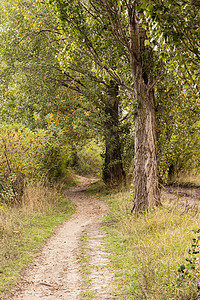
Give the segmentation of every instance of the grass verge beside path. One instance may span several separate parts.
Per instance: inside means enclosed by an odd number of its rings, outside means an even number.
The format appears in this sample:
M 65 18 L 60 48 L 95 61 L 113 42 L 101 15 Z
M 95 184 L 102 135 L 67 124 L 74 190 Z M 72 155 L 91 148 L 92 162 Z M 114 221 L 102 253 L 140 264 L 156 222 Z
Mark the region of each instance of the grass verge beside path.
M 106 194 L 105 190 L 101 192 L 102 188 L 97 185 L 92 186 L 89 192 L 107 202 L 110 206 L 110 210 L 104 220 L 104 228 L 108 234 L 106 238 L 107 249 L 111 254 L 110 258 L 115 275 L 115 292 L 119 299 L 149 299 L 153 300 L 166 299 L 194 299 L 197 292 L 197 281 L 193 272 L 191 278 L 187 277 L 183 280 L 176 279 L 180 274 L 177 270 L 183 265 L 188 265 L 185 259 L 189 257 L 188 250 L 191 249 L 192 240 L 194 236 L 193 228 L 200 228 L 200 214 L 193 212 L 184 212 L 182 208 L 165 202 L 163 206 L 151 212 L 135 215 L 131 215 L 132 200 L 129 192 L 111 192 Z M 194 273 L 198 276 L 198 270 L 193 270 Z M 196 264 L 197 268 L 199 263 L 197 260 Z
M 32 258 L 38 254 L 40 248 L 44 243 L 55 231 L 58 225 L 71 216 L 75 209 L 71 202 L 69 201 L 60 194 L 56 188 L 45 186 L 41 186 L 29 185 L 26 190 L 25 197 L 20 207 L 12 207 L 0 206 L 0 237 L 1 241 L 0 254 L 0 298 L 3 298 L 4 291 L 8 290 L 18 282 L 20 278 L 20 271 L 31 262 Z

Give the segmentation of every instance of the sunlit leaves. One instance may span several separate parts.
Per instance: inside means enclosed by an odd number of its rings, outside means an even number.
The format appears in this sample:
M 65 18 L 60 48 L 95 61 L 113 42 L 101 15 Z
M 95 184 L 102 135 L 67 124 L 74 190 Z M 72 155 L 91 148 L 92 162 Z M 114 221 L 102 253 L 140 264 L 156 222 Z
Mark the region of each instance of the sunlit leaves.
M 189 85 L 191 90 L 196 97 L 200 98 L 200 84 L 199 80 L 200 60 L 200 46 L 199 42 L 200 38 L 199 23 L 199 8 L 192 4 L 192 1 L 188 0 L 184 1 L 166 1 L 162 3 L 149 0 L 150 1 L 142 1 L 142 5 L 149 25 L 149 31 L 148 33 L 149 41 L 152 45 L 156 45 L 159 50 L 159 57 L 168 64 L 168 62 L 172 63 L 176 69 L 177 76 L 178 76 Z
M 167 180 L 169 169 L 173 167 L 173 172 L 176 173 L 184 172 L 192 170 L 198 170 L 199 166 L 200 152 L 200 143 L 199 145 L 200 137 L 199 118 L 200 108 L 187 85 L 182 85 L 180 81 L 179 83 L 170 71 L 166 71 L 163 76 L 155 92 L 157 104 L 158 141 L 159 145 L 158 150 L 158 158 L 160 170 L 160 175 L 162 180 Z
M 52 137 L 47 132 L 40 130 L 33 132 L 26 128 L 21 124 L 15 124 L 11 125 L 5 124 L 1 124 L 0 129 L 0 198 L 7 201 L 13 202 L 19 201 L 22 194 L 25 182 L 24 181 L 25 178 L 33 178 L 38 175 L 43 165 L 43 161 L 47 150 L 51 145 L 50 138 Z

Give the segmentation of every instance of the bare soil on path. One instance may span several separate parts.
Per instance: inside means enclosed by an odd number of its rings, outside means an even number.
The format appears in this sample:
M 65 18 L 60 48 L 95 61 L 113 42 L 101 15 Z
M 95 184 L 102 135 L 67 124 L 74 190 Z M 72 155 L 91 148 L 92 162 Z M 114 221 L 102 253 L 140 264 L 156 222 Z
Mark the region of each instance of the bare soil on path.
M 102 239 L 106 234 L 101 230 L 102 220 L 102 216 L 107 213 L 108 208 L 107 204 L 100 200 L 87 195 L 85 191 L 90 185 L 93 180 L 89 180 L 83 177 L 79 177 L 80 182 L 77 186 L 69 188 L 65 192 L 65 196 L 75 204 L 76 208 L 76 212 L 71 219 L 66 221 L 56 231 L 52 238 L 50 238 L 42 249 L 40 254 L 29 267 L 22 272 L 22 278 L 20 284 L 4 299 L 23 300 L 29 300 L 46 299 L 50 300 L 61 299 L 69 300 L 78 299 L 85 299 L 80 294 L 89 293 L 94 294 L 94 299 L 118 299 L 111 295 L 112 289 L 113 273 L 108 269 L 109 259 L 108 255 L 105 251 Z M 87 234 L 87 249 L 85 255 L 89 257 L 88 262 L 90 267 L 89 278 L 89 284 L 86 292 L 83 284 L 83 277 L 80 270 L 80 251 L 81 237 Z

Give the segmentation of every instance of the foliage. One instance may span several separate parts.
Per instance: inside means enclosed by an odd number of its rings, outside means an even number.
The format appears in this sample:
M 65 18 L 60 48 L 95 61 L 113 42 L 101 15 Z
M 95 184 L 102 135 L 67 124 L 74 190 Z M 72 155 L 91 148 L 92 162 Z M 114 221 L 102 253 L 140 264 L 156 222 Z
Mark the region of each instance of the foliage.
M 16 124 L 10 125 L 4 124 L 0 126 L 0 181 L 1 199 L 11 203 L 20 201 L 23 191 L 24 185 L 24 181 L 25 177 L 33 177 L 38 176 L 40 170 L 42 166 L 42 162 L 44 158 L 45 149 L 49 146 L 50 135 L 46 132 L 42 130 L 38 130 L 34 132 L 26 128 L 20 124 Z
M 182 81 L 186 83 L 193 94 L 199 100 L 199 67 L 200 63 L 199 50 L 200 45 L 199 42 L 200 35 L 199 26 L 199 5 L 195 5 L 195 1 L 187 0 L 174 1 L 168 0 L 164 3 L 147 0 L 142 3 L 149 26 L 148 44 L 151 44 L 154 49 L 159 52 L 159 56 L 166 63 L 167 67 L 173 71 Z
M 38 1 L 20 1 L 10 0 L 2 3 L 2 28 L 5 28 L 0 33 L 0 38 L 2 45 L 0 70 L 1 78 L 0 83 L 1 87 L 0 96 L 0 104 L 1 108 L 0 119 L 9 122 L 21 122 L 31 128 L 40 127 L 44 128 L 47 124 L 48 115 L 51 113 L 56 114 L 60 108 L 60 103 L 65 104 L 67 97 L 64 89 L 56 81 L 56 77 L 59 81 L 63 75 L 60 69 L 56 56 L 60 48 L 59 32 L 56 31 L 57 25 L 54 17 L 49 15 L 49 8 Z
M 199 235 L 196 239 L 194 236 L 193 241 L 191 247 L 188 252 L 190 256 L 189 258 L 186 258 L 186 264 L 181 264 L 178 270 L 179 274 L 177 278 L 178 286 L 181 286 L 183 282 L 183 281 L 187 281 L 188 279 L 192 280 L 195 285 L 195 283 L 198 284 L 199 282 L 199 278 L 200 272 L 199 268 L 200 266 L 199 262 L 200 252 L 200 247 L 199 243 L 200 237 Z M 198 230 L 194 229 L 195 230 L 191 230 L 196 234 L 199 234 L 200 232 L 199 228 Z
M 157 123 L 158 145 L 158 155 L 160 178 L 163 181 L 171 180 L 173 176 L 181 172 L 187 172 L 193 170 L 198 169 L 200 153 L 199 151 L 200 147 L 199 142 L 199 108 L 198 103 L 188 87 L 184 85 L 180 82 L 176 84 L 176 79 L 170 71 L 166 69 L 162 77 L 155 90 L 157 113 Z
M 101 175 L 102 167 L 103 160 L 101 155 L 103 151 L 103 147 L 101 143 L 97 144 L 95 140 L 90 140 L 88 141 L 82 145 L 77 145 L 75 149 L 74 148 L 73 159 L 73 167 L 76 171 L 79 174 L 84 175 L 95 176 L 99 176 Z
M 106 106 L 109 102 L 106 95 L 109 78 L 101 74 L 99 79 L 96 73 L 96 68 L 93 63 L 92 59 L 83 53 L 79 46 L 73 47 L 69 36 L 61 31 L 60 22 L 56 23 L 55 14 L 48 7 L 45 3 L 41 4 L 37 1 L 29 2 L 21 0 L 16 4 L 17 14 L 17 21 L 13 20 L 19 33 L 16 37 L 12 36 L 16 44 L 14 44 L 11 37 L 5 46 L 9 44 L 16 47 L 18 55 L 14 54 L 12 60 L 17 67 L 10 66 L 11 73 L 15 76 L 5 76 L 5 91 L 2 95 L 2 107 L 4 111 L 1 118 L 17 119 L 21 116 L 23 106 L 27 107 L 24 115 L 23 122 L 32 127 L 40 127 L 51 129 L 49 125 L 53 125 L 55 131 L 63 130 L 70 140 L 75 141 L 96 135 L 105 136 L 106 134 L 105 126 L 107 118 L 106 113 Z M 14 13 L 11 7 L 8 12 L 12 17 Z M 4 60 L 7 61 L 7 52 L 4 50 Z M 34 88 L 36 84 L 39 86 L 36 93 Z M 11 109 L 15 104 L 16 110 Z M 45 16 L 41 18 L 41 13 Z M 104 56 L 105 51 L 101 52 Z M 8 107 L 6 103 L 10 103 Z
M 50 147 L 50 148 L 45 151 L 45 155 L 43 163 L 43 172 L 46 172 L 48 176 L 49 180 L 64 179 L 68 174 L 70 168 L 71 162 L 71 155 L 70 148 L 69 146 L 65 144 L 66 145 L 58 144 L 60 145 Z
M 0 152 L 0 172 L 1 194 L 2 200 L 11 203 L 16 202 L 20 202 L 23 194 L 25 181 L 28 179 L 34 178 L 38 179 L 42 177 L 49 177 L 53 182 L 53 180 L 66 177 L 68 173 L 71 162 L 71 157 L 70 146 L 61 142 L 62 135 L 55 137 L 54 135 L 55 131 L 49 131 L 40 129 L 32 131 L 21 124 L 15 124 L 11 125 L 5 124 L 0 126 L 0 145 L 1 143 Z

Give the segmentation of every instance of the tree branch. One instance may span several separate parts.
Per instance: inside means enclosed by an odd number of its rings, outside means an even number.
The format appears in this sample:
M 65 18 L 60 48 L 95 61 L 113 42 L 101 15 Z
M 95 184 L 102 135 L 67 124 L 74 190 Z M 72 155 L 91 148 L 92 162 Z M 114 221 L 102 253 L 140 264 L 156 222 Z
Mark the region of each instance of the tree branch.
M 148 93 L 154 88 L 154 87 L 160 78 L 163 70 L 164 64 L 164 63 L 161 59 L 161 66 L 158 72 L 158 74 L 153 82 L 149 85 L 148 86 L 148 91 L 147 89 Z
M 192 5 L 199 7 L 200 7 L 200 0 L 191 0 Z

